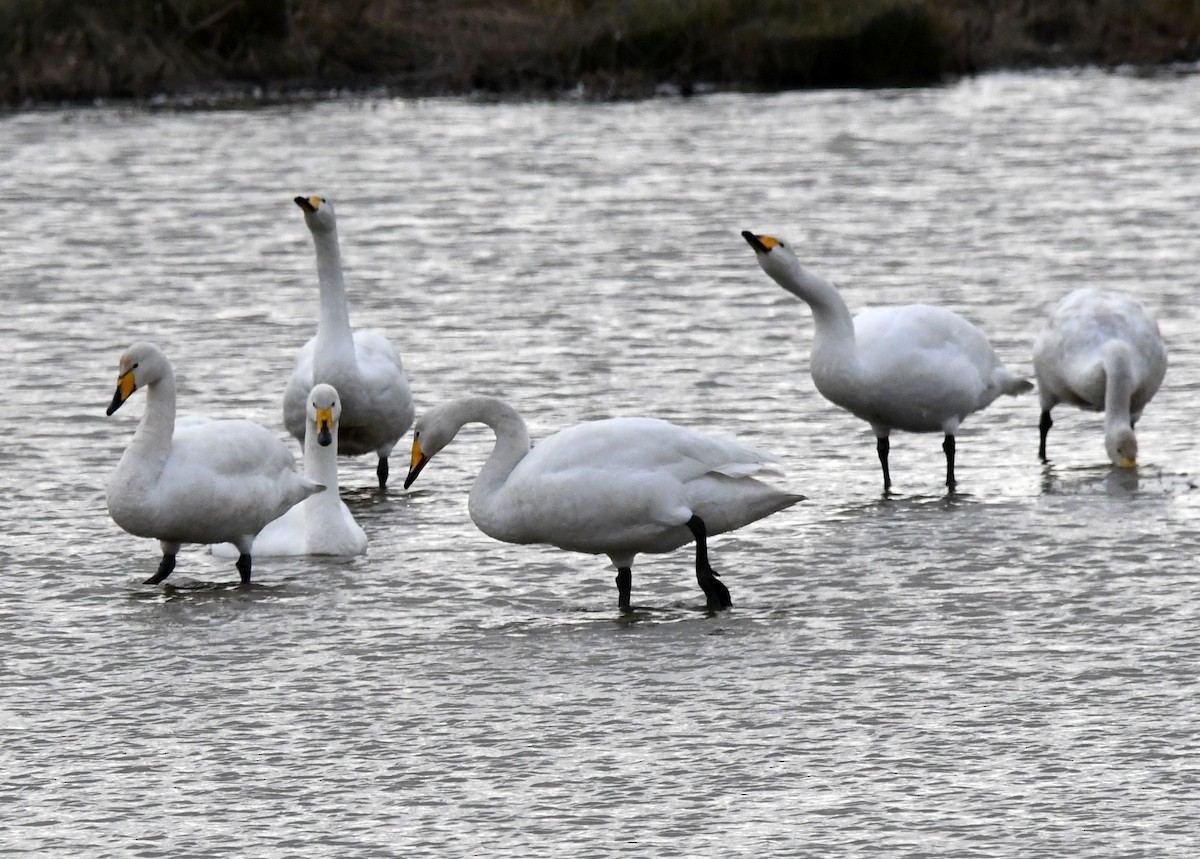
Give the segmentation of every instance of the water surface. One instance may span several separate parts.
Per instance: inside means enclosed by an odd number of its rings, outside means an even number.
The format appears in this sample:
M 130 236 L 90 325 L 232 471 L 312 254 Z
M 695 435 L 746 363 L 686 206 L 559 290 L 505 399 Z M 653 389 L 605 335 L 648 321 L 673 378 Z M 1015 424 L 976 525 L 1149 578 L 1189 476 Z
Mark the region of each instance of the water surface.
M 236 111 L 50 109 L 0 117 L 0 162 L 8 179 L 0 228 L 0 327 L 11 358 L 5 373 L 0 613 L 0 710 L 4 854 L 13 856 L 1042 855 L 1192 856 L 1197 846 L 1198 661 L 1196 409 L 1200 356 L 1193 344 L 1200 239 L 1200 77 L 1187 71 L 1150 77 L 1096 72 L 989 76 L 937 89 L 708 96 L 625 104 L 488 104 L 462 100 L 353 100 Z M 643 413 L 738 436 L 778 454 L 805 503 L 711 544 L 736 607 L 717 616 L 704 610 L 688 550 L 642 558 L 634 571 L 634 612 L 621 615 L 607 559 L 493 542 L 470 524 L 465 495 L 491 443 L 484 428 L 466 429 L 409 490 L 375 491 L 373 462 L 344 460 L 343 493 L 372 542 L 362 559 L 258 559 L 253 586 L 239 589 L 232 566 L 190 546 L 165 588 L 139 584 L 158 564 L 157 544 L 122 533 L 106 515 L 103 488 L 144 407 L 141 395 L 106 419 L 120 351 L 137 339 L 157 340 L 176 364 L 182 411 L 256 419 L 281 434 L 281 395 L 297 348 L 315 331 L 316 285 L 311 241 L 292 197 L 316 192 L 336 202 L 354 324 L 385 330 L 402 349 L 420 409 L 472 391 L 505 397 L 526 416 L 535 439 L 578 420 Z M 1172 355 L 1165 385 L 1138 425 L 1142 467 L 1133 475 L 1107 468 L 1099 416 L 1058 410 L 1047 465 L 1037 462 L 1037 396 L 1003 400 L 967 421 L 958 439 L 959 494 L 947 499 L 939 437 L 893 435 L 893 496 L 884 499 L 870 429 L 819 397 L 808 374 L 812 315 L 759 270 L 741 229 L 785 235 L 811 267 L 839 283 L 850 305 L 940 302 L 980 323 L 1011 368 L 1031 373 L 1030 342 L 1056 300 L 1081 284 L 1130 291 L 1155 308 Z

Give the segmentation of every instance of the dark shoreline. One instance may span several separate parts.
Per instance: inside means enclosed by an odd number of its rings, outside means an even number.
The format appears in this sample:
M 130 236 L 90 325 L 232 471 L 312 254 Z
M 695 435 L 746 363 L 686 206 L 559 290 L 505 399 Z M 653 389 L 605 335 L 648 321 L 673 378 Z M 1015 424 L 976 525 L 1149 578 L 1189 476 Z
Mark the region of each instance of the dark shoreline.
M 1157 0 L 1132 7 L 1116 0 L 837 0 L 799 4 L 770 0 L 500 0 L 241 0 L 124 0 L 116 9 L 101 0 L 12 0 L 0 9 L 0 107 L 10 110 L 48 105 L 105 102 L 229 105 L 311 100 L 338 94 L 616 99 L 716 90 L 772 91 L 807 88 L 925 86 L 987 71 L 1088 66 L 1154 68 L 1200 61 L 1200 7 L 1188 0 Z

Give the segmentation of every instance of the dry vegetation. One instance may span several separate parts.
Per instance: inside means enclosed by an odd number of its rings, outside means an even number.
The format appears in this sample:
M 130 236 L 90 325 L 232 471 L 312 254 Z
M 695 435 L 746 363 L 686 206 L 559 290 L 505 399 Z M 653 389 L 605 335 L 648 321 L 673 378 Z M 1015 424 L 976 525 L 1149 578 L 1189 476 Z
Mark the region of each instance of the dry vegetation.
M 1200 0 L 558 0 L 50 0 L 0 0 L 0 103 L 18 105 L 31 102 L 260 91 L 274 96 L 314 89 L 383 87 L 406 93 L 461 92 L 556 93 L 579 88 L 597 98 L 643 95 L 667 83 L 686 91 L 698 84 L 769 89 L 820 86 L 916 85 L 996 67 L 1077 64 L 1155 64 L 1200 58 Z

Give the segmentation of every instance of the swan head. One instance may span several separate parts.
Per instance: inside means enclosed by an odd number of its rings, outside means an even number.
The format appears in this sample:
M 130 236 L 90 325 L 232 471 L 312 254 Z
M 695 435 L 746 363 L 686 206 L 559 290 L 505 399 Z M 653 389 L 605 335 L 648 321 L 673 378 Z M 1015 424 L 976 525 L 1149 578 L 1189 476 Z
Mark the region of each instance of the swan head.
M 415 480 L 430 459 L 449 444 L 462 426 L 462 421 L 456 421 L 451 412 L 457 407 L 457 403 L 449 403 L 436 406 L 420 416 L 414 425 L 414 432 L 410 468 L 403 487 L 408 488 Z
M 130 346 L 120 358 L 116 390 L 113 398 L 105 413 L 110 416 L 139 388 L 152 384 L 170 373 L 171 369 L 169 362 L 159 347 L 152 343 L 142 342 Z
M 310 393 L 307 408 L 308 422 L 317 429 L 317 441 L 320 446 L 327 447 L 334 442 L 337 427 L 342 409 L 337 391 L 332 385 L 322 383 L 315 386 Z
M 1105 439 L 1107 452 L 1113 464 L 1120 468 L 1127 469 L 1136 468 L 1138 448 L 1136 437 L 1131 427 L 1122 427 L 1114 431 L 1107 433 Z
M 755 234 L 749 231 L 743 231 L 742 235 L 755 251 L 757 260 L 765 272 L 777 281 L 789 275 L 794 276 L 799 263 L 795 255 L 785 242 L 773 236 Z
M 323 197 L 317 196 L 296 196 L 293 201 L 303 210 L 306 223 L 311 232 L 331 232 L 335 230 L 336 224 L 333 204 Z

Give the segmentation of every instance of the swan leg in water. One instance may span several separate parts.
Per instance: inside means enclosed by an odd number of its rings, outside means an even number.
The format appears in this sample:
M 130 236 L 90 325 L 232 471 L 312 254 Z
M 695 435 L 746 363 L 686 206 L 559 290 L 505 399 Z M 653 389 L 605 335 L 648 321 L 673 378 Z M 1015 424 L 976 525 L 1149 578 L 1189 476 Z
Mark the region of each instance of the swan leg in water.
M 389 471 L 388 460 L 386 456 L 381 456 L 378 461 L 377 470 L 378 483 L 381 490 L 386 487 Z
M 630 607 L 632 575 L 631 567 L 619 567 L 616 582 L 619 593 L 619 600 L 618 604 L 619 608 L 625 609 Z
M 696 539 L 696 574 L 698 583 L 706 595 L 709 608 L 714 610 L 732 607 L 731 597 L 727 588 L 719 579 L 719 575 L 711 566 L 708 559 L 706 538 L 707 530 L 703 520 L 694 514 L 686 524 Z
M 160 541 L 163 555 L 155 574 L 143 582 L 143 584 L 157 584 L 164 580 L 171 574 L 175 567 L 177 554 L 180 548 L 180 544 Z
M 1050 411 L 1048 410 L 1042 410 L 1039 424 L 1040 440 L 1038 455 L 1039 459 L 1043 462 L 1047 462 L 1046 447 L 1048 434 L 1053 424 Z
M 884 492 L 890 491 L 891 483 L 888 459 L 890 448 L 890 442 L 888 436 L 877 437 L 877 452 L 883 470 L 884 486 Z
M 946 484 L 949 490 L 953 492 L 955 488 L 956 484 L 954 473 L 955 449 L 955 436 L 948 433 L 945 437 L 943 443 L 943 449 L 946 458 L 947 470 Z

